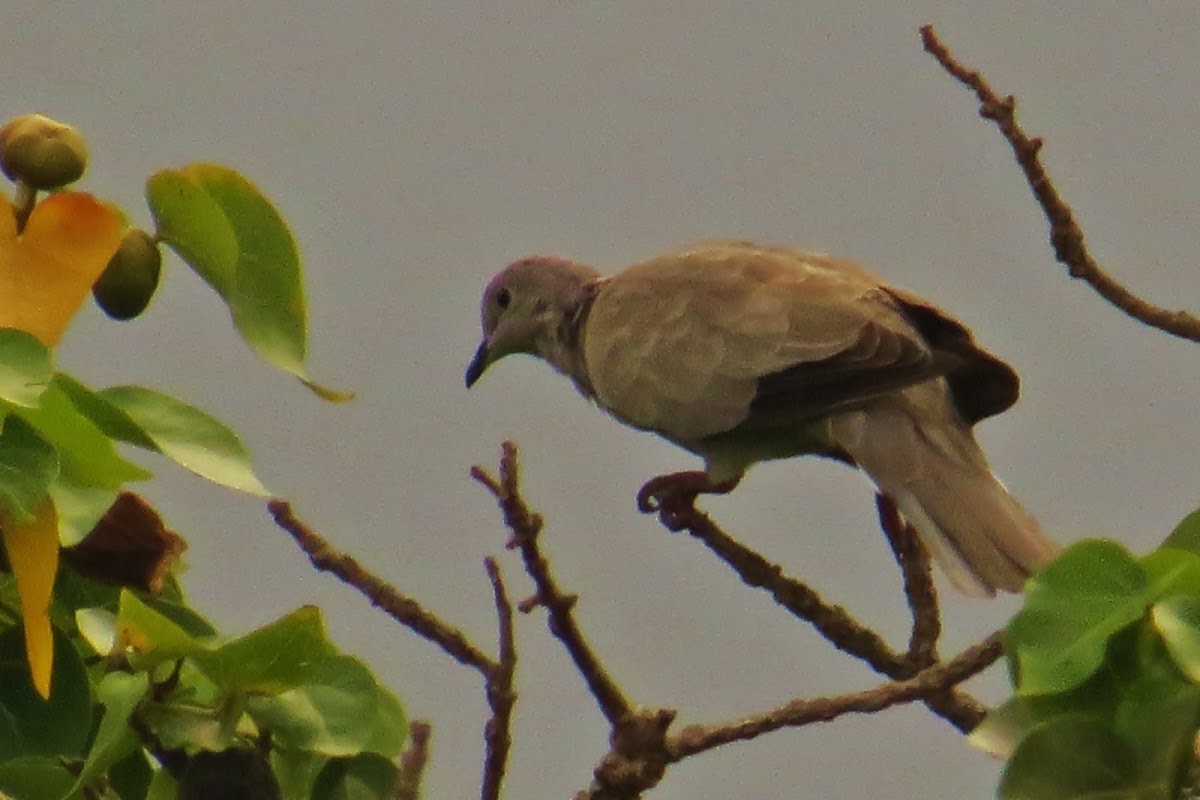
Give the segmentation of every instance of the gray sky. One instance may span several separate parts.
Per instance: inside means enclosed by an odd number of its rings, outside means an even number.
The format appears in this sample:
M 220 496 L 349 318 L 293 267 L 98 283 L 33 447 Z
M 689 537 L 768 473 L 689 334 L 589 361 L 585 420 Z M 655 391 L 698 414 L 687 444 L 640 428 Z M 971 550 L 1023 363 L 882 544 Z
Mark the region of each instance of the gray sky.
M 96 385 L 135 381 L 163 388 L 223 416 L 253 448 L 262 478 L 318 529 L 484 643 L 494 641 L 492 606 L 480 561 L 506 539 L 491 499 L 466 477 L 472 462 L 492 466 L 505 437 L 522 446 L 527 496 L 547 517 L 546 547 L 565 586 L 581 595 L 579 618 L 616 677 L 638 703 L 679 707 L 682 722 L 722 720 L 802 696 L 862 689 L 877 680 L 733 578 L 686 537 L 673 537 L 633 509 L 633 492 L 647 476 L 693 465 L 687 454 L 605 418 L 541 363 L 513 358 L 467 393 L 461 375 L 478 337 L 477 302 L 482 283 L 507 262 L 530 252 L 554 252 L 613 269 L 699 237 L 746 237 L 845 254 L 951 310 L 1023 375 L 1023 401 L 979 430 L 997 472 L 1060 540 L 1107 534 L 1145 551 L 1197 503 L 1197 349 L 1124 319 L 1052 263 L 1043 221 L 997 133 L 977 118 L 974 101 L 921 51 L 916 27 L 930 21 L 960 56 L 1019 99 L 1022 122 L 1049 141 L 1044 156 L 1103 264 L 1153 300 L 1200 309 L 1195 269 L 1200 6 L 1192 0 L 1133 5 L 1117 2 L 634 3 L 431 3 L 231 3 L 13 4 L 0 15 L 6 115 L 40 110 L 82 127 L 94 154 L 86 188 L 119 202 L 146 225 L 141 183 L 155 169 L 203 159 L 239 167 L 279 203 L 307 257 L 315 378 L 359 392 L 356 403 L 329 407 L 248 355 L 215 297 L 175 259 L 146 318 L 120 327 L 88 309 L 67 335 L 60 365 Z M 191 545 L 186 581 L 194 602 L 230 631 L 248 630 L 304 602 L 322 605 L 338 643 L 364 658 L 434 730 L 429 797 L 477 795 L 484 706 L 476 677 L 393 625 L 332 579 L 314 573 L 258 502 L 207 485 L 164 464 L 146 491 Z M 674 766 L 654 797 L 987 797 L 999 767 L 938 720 L 915 708 L 777 734 Z M 898 577 L 875 525 L 866 481 L 835 464 L 796 460 L 759 466 L 733 496 L 706 503 L 720 523 L 901 642 L 907 630 Z M 585 784 L 606 743 L 601 717 L 537 614 L 519 621 L 520 693 L 507 797 L 566 797 Z M 967 644 L 1008 618 L 1016 605 L 948 598 L 946 653 Z M 514 555 L 501 557 L 513 593 L 528 589 Z M 1001 696 L 1001 674 L 976 684 L 988 698 Z

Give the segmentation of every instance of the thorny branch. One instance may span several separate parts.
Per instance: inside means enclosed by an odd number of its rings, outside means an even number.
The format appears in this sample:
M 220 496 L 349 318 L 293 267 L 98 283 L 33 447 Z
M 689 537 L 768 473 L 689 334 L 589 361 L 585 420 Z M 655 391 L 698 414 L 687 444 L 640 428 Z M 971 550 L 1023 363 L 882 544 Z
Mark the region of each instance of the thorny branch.
M 1132 292 L 1103 271 L 1086 248 L 1083 234 L 1070 207 L 1063 199 L 1050 179 L 1039 155 L 1044 143 L 1041 137 L 1029 137 L 1015 120 L 1016 99 L 1011 95 L 1000 97 L 979 72 L 971 69 L 959 62 L 941 41 L 930 24 L 920 28 L 924 49 L 936 59 L 946 72 L 973 91 L 980 102 L 980 116 L 994 121 L 1011 147 L 1018 163 L 1050 225 L 1050 238 L 1057 260 L 1068 268 L 1069 275 L 1087 282 L 1105 299 L 1128 315 L 1146 324 L 1181 338 L 1200 342 L 1200 318 L 1182 310 L 1173 311 L 1150 303 Z
M 271 499 L 268 508 L 277 525 L 291 535 L 317 570 L 329 572 L 358 591 L 408 629 L 436 645 L 455 660 L 478 671 L 484 677 L 486 701 L 492 713 L 485 726 L 485 749 L 481 800 L 498 800 L 511 744 L 511 717 L 516 698 L 513 686 L 516 657 L 513 624 L 513 609 L 494 558 L 485 558 L 485 569 L 492 587 L 497 612 L 498 658 L 493 660 L 467 639 L 465 635 L 384 580 L 365 569 L 353 558 L 332 548 L 327 541 L 295 516 L 289 503 L 280 499 Z M 417 797 L 420 777 L 427 757 L 428 723 L 414 723 L 410 730 L 413 739 L 411 748 L 402 760 L 396 791 L 396 797 Z

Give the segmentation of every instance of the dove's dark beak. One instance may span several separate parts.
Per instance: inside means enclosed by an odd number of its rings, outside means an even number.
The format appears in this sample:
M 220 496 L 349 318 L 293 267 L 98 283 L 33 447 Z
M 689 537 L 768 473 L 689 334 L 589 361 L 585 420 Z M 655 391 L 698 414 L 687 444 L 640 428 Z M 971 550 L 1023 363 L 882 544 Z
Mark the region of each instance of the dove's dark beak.
M 474 385 L 482 375 L 489 364 L 489 356 L 487 339 L 485 339 L 480 345 L 467 368 L 465 375 L 465 384 L 468 389 Z

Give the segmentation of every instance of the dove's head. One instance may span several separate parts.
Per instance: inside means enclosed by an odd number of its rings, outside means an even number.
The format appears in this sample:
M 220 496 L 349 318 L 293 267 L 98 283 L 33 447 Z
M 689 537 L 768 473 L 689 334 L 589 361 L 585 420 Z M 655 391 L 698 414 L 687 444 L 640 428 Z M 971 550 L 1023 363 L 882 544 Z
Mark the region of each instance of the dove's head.
M 471 387 L 492 363 L 510 354 L 523 353 L 537 355 L 550 363 L 558 370 L 579 380 L 583 377 L 578 342 L 578 326 L 582 319 L 582 312 L 592 295 L 600 274 L 590 267 L 556 257 L 532 256 L 512 263 L 493 278 L 484 291 L 481 308 L 483 339 L 466 372 L 466 386 Z

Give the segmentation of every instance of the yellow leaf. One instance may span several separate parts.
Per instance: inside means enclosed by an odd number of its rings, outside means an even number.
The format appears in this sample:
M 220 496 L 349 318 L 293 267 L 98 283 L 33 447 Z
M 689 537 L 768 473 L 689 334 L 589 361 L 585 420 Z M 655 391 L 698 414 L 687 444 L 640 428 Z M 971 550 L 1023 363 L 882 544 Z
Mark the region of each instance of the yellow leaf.
M 22 232 L 17 234 L 13 209 L 8 198 L 0 194 L 0 327 L 17 328 L 31 333 L 49 347 L 57 344 L 71 319 L 119 246 L 124 226 L 119 214 L 86 193 L 57 192 L 35 205 Z
M 5 513 L 0 533 L 16 583 L 21 605 L 27 656 L 34 687 L 43 698 L 49 698 L 52 668 L 53 644 L 49 608 L 59 557 L 57 514 L 52 501 L 47 497 L 39 504 L 32 519 L 23 523 L 15 523 Z

